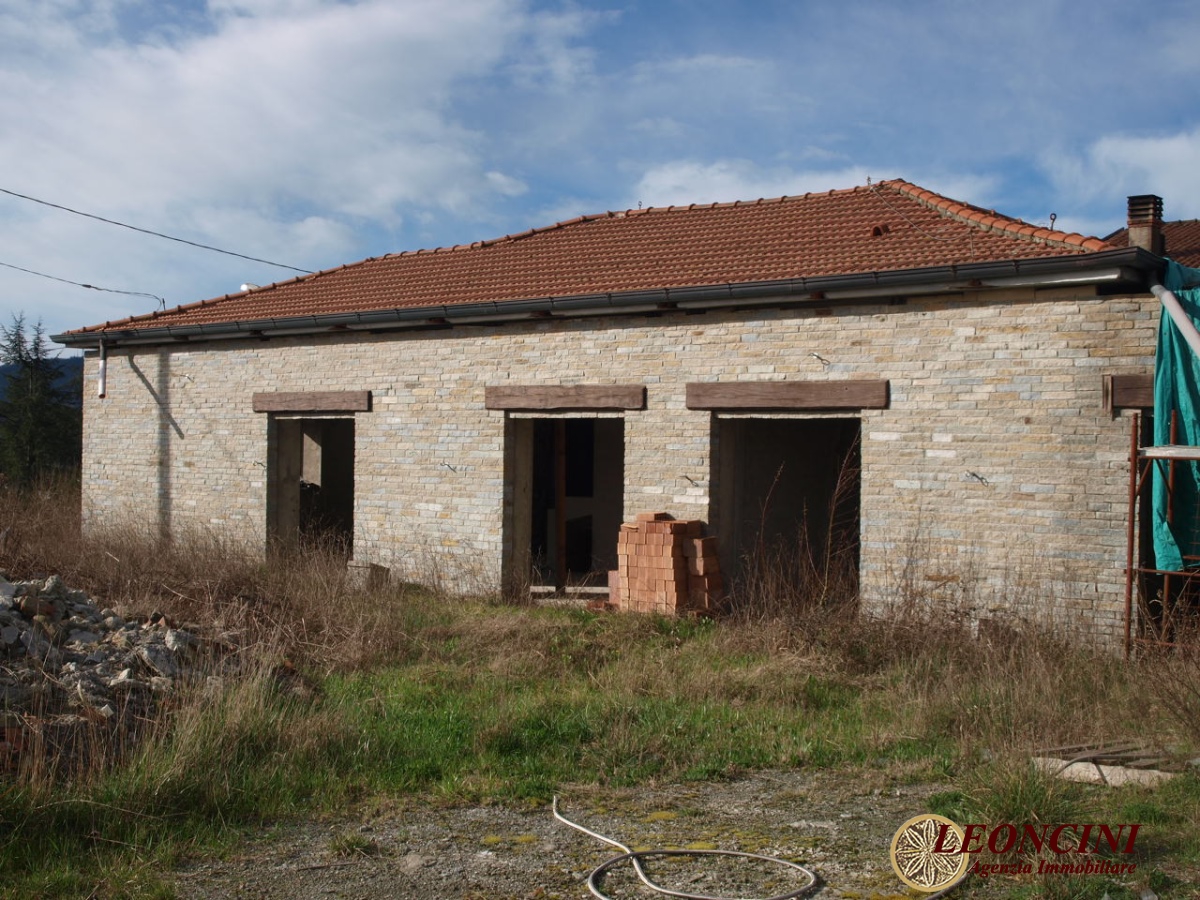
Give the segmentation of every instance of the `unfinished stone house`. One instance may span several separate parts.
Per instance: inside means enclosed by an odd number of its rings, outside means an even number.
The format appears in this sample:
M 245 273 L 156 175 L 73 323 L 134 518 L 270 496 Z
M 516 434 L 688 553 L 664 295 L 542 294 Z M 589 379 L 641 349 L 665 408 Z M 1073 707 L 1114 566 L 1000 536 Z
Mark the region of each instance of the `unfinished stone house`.
M 1161 201 L 1133 198 L 1131 229 L 1107 241 L 1032 225 L 898 181 L 780 199 L 604 213 L 475 244 L 390 255 L 190 305 L 71 331 L 54 339 L 87 351 L 83 492 L 88 527 L 132 517 L 153 520 L 165 536 L 198 526 L 229 529 L 259 544 L 293 545 L 313 532 L 340 536 L 358 564 L 374 563 L 414 578 L 431 564 L 463 586 L 587 581 L 615 567 L 619 524 L 649 510 L 704 522 L 735 588 L 749 552 L 768 543 L 803 541 L 814 558 L 846 560 L 867 603 L 917 595 L 985 618 L 1053 615 L 1115 640 L 1123 628 L 1131 428 L 1123 407 L 1141 406 L 1153 361 L 1159 305 L 1146 288 L 1161 268 Z

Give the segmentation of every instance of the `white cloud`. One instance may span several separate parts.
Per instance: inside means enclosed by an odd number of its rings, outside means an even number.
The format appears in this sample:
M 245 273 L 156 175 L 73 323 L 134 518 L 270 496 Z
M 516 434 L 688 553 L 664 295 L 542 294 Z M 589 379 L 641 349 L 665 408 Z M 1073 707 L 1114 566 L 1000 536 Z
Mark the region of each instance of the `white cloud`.
M 1164 136 L 1140 137 L 1119 135 L 1105 136 L 1091 144 L 1080 158 L 1058 159 L 1047 162 L 1052 175 L 1062 188 L 1084 199 L 1106 201 L 1115 208 L 1123 209 L 1125 196 L 1154 192 L 1164 198 L 1164 213 L 1168 219 L 1200 218 L 1200 127 Z
M 1165 22 L 1119 0 L 1095 0 L 1087 18 L 1064 0 L 1017 0 L 993 10 L 934 0 L 918 11 L 876 0 L 754 6 L 732 1 L 610 4 L 554 0 L 0 0 L 0 186 L 255 256 L 317 269 L 399 249 L 469 242 L 605 209 L 793 195 L 900 177 L 961 200 L 1043 223 L 1054 210 L 1060 227 L 1122 219 L 1126 193 L 1161 192 L 1171 218 L 1200 215 L 1199 81 L 1194 47 L 1200 11 L 1178 1 Z M 0 195 L 0 260 L 87 282 L 190 301 L 291 274 L 151 240 Z M 94 294 L 0 270 L 0 309 L 42 309 L 57 330 L 138 311 L 139 299 Z M 1120 65 L 1130 46 L 1150 47 L 1161 67 Z
M 644 173 L 635 188 L 635 196 L 629 205 L 662 206 L 769 198 L 851 187 L 858 184 L 866 184 L 868 170 L 856 166 L 820 171 L 795 171 L 784 168 L 764 168 L 747 159 L 729 159 L 708 163 L 692 160 L 677 160 L 652 167 Z
M 973 205 L 988 208 L 994 205 L 994 198 L 1000 187 L 1001 181 L 997 176 L 947 172 L 926 172 L 916 171 L 900 173 L 888 177 L 898 177 L 949 198 Z M 1012 210 L 996 210 L 1004 214 L 1017 215 Z
M 540 11 L 531 15 L 522 50 L 509 68 L 519 87 L 548 89 L 558 94 L 594 80 L 595 51 L 579 42 L 590 30 L 603 23 L 614 21 L 618 14 L 611 12 L 588 11 L 569 7 L 557 12 Z
M 75 3 L 33 4 L 30 16 L 1 0 L 0 39 L 0 117 L 19 126 L 0 132 L 0 186 L 195 240 L 311 269 L 395 247 L 369 248 L 359 255 L 351 241 L 355 221 L 396 228 L 427 209 L 468 216 L 495 198 L 518 196 L 526 186 L 490 160 L 481 134 L 454 117 L 452 101 L 463 85 L 492 73 L 531 22 L 521 0 L 366 0 L 352 4 L 319 0 L 210 0 L 209 29 L 134 43 L 117 33 L 115 4 L 89 4 L 84 18 Z M 0 204 L 0 259 L 77 280 L 117 287 L 171 284 L 174 303 L 202 298 L 212 291 L 211 271 L 247 265 L 137 239 L 42 208 L 6 198 Z M 84 295 L 105 319 L 125 315 L 131 301 L 114 296 Z M 36 296 L 26 276 L 0 275 L 0 297 Z M 96 315 L 50 323 L 52 330 L 86 323 Z M 146 265 L 130 272 L 113 260 L 143 258 Z M 555 49 L 553 32 L 540 41 L 547 55 Z M 283 269 L 251 280 L 289 277 Z M 58 297 L 71 289 L 46 285 Z M 561 71 L 562 58 L 546 63 Z
M 710 163 L 688 160 L 677 160 L 652 167 L 643 174 L 637 185 L 634 205 L 640 200 L 646 207 L 759 199 L 849 188 L 895 178 L 906 180 L 953 199 L 981 206 L 988 206 L 998 184 L 996 177 L 944 172 L 895 172 L 865 164 L 853 164 L 842 160 L 841 166 L 795 168 L 788 166 L 761 165 L 749 159 L 726 159 Z

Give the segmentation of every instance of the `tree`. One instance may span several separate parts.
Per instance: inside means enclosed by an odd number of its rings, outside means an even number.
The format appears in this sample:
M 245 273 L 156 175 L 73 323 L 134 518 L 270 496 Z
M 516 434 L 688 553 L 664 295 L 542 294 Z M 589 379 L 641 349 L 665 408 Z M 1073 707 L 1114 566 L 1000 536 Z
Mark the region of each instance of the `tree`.
M 65 388 L 60 384 L 62 371 L 51 353 L 41 322 L 28 327 L 23 314 L 16 314 L 11 326 L 0 325 L 0 360 L 6 367 L 3 397 L 0 401 L 0 468 L 9 479 L 21 486 L 28 486 L 40 477 L 55 471 L 68 471 L 78 467 L 81 454 L 81 384 Z

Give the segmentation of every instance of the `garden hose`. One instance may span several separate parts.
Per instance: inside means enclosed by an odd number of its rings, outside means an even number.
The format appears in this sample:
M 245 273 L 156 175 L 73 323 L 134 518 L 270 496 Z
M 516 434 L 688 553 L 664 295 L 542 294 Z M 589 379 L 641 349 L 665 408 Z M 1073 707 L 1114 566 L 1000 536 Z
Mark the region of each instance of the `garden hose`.
M 622 854 L 605 861 L 590 873 L 587 883 L 590 892 L 599 900 L 612 900 L 609 896 L 603 893 L 599 886 L 605 875 L 614 867 L 626 861 L 631 862 L 641 882 L 656 893 L 685 900 L 733 900 L 728 898 L 704 894 L 696 894 L 673 890 L 655 883 L 645 872 L 640 861 L 647 858 L 714 856 L 732 857 L 760 861 L 792 869 L 807 876 L 808 882 L 801 888 L 762 900 L 793 900 L 806 894 L 817 885 L 817 876 L 810 870 L 801 865 L 778 858 L 738 851 L 683 849 L 660 849 L 635 851 L 615 840 L 597 833 L 569 820 L 559 813 L 556 795 L 552 803 L 552 813 L 557 820 L 586 835 L 620 849 Z

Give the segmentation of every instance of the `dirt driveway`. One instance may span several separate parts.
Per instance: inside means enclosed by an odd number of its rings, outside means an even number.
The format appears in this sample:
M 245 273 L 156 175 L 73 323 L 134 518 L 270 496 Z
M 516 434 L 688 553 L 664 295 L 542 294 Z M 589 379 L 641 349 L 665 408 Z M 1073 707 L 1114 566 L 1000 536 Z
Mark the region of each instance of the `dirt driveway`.
M 404 800 L 363 820 L 284 827 L 251 843 L 226 860 L 193 862 L 176 872 L 178 894 L 185 900 L 238 897 L 300 900 L 334 898 L 382 898 L 522 900 L 589 897 L 585 881 L 592 868 L 620 852 L 554 820 L 548 806 L 522 809 L 498 806 L 445 808 Z M 895 784 L 880 776 L 799 770 L 758 774 L 726 782 L 664 786 L 633 790 L 567 789 L 560 798 L 561 811 L 570 819 L 636 848 L 688 847 L 739 850 L 796 860 L 816 872 L 821 880 L 815 898 L 910 898 L 890 867 L 887 848 L 900 823 L 926 809 L 926 797 L 945 786 Z M 690 861 L 656 867 L 662 883 L 691 893 L 759 897 L 784 893 L 804 883 L 786 870 L 738 863 Z M 630 875 L 614 873 L 605 883 L 613 898 L 648 897 Z

